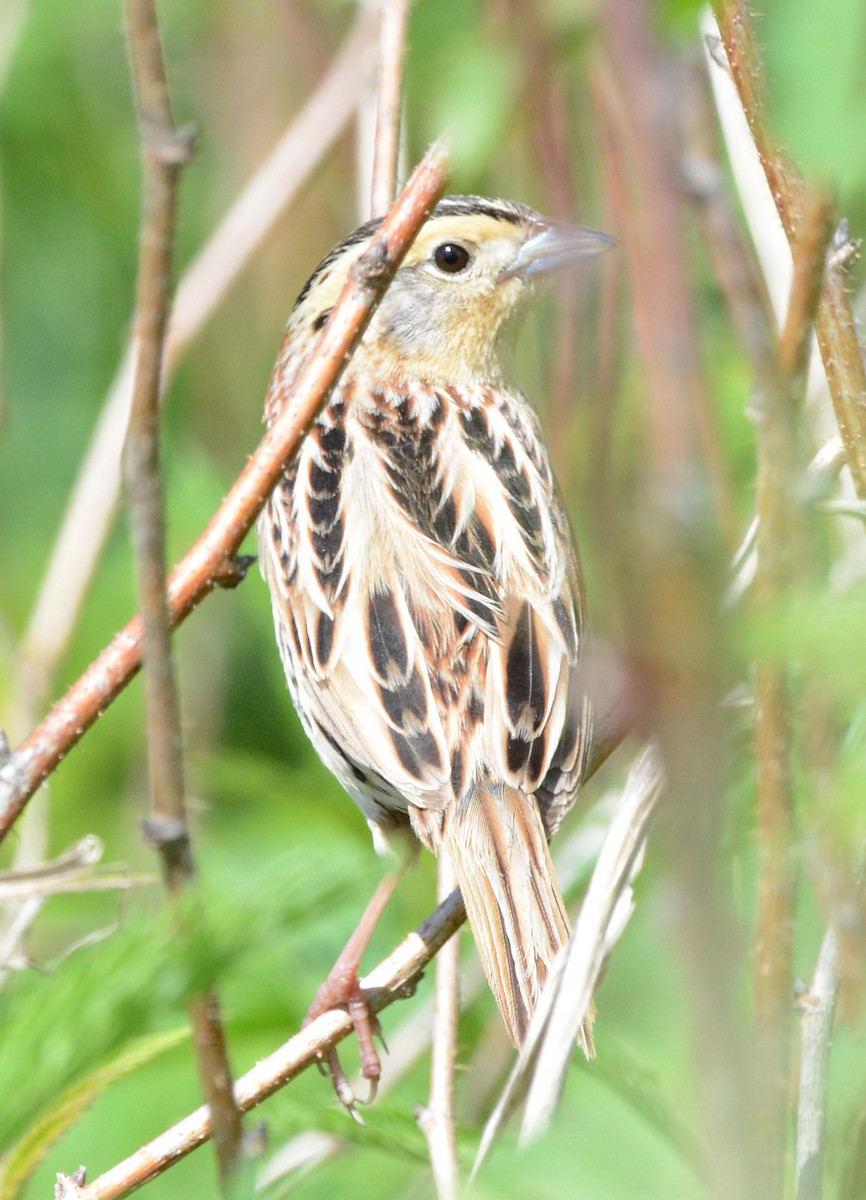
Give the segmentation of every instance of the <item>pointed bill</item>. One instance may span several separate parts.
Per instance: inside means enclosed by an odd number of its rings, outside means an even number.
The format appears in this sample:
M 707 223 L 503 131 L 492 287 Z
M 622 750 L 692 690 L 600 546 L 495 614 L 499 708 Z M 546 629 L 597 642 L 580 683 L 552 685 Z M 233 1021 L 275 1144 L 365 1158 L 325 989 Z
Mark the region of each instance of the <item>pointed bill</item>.
M 577 260 L 604 252 L 617 244 L 617 239 L 598 230 L 545 219 L 533 228 L 535 229 L 520 248 L 514 261 L 504 274 L 505 278 L 517 275 L 530 278 L 573 265 Z

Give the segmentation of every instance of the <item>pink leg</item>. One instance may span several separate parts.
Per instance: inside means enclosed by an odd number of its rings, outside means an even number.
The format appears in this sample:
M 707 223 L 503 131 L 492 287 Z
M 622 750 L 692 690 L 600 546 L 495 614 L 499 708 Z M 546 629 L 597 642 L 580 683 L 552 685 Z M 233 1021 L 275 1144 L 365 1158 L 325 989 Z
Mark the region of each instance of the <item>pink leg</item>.
M 332 1008 L 346 1007 L 352 1019 L 359 1045 L 362 1075 L 369 1082 L 370 1088 L 367 1104 L 374 1099 L 381 1074 L 381 1064 L 373 1037 L 380 1032 L 378 1020 L 371 1016 L 358 978 L 361 960 L 378 922 L 406 869 L 406 865 L 390 873 L 380 882 L 359 922 L 327 978 L 319 988 L 305 1019 L 305 1025 Z M 331 1049 L 324 1057 L 325 1068 L 331 1076 L 337 1096 L 357 1121 L 361 1121 L 355 1109 L 356 1099 L 338 1058 L 336 1049 Z

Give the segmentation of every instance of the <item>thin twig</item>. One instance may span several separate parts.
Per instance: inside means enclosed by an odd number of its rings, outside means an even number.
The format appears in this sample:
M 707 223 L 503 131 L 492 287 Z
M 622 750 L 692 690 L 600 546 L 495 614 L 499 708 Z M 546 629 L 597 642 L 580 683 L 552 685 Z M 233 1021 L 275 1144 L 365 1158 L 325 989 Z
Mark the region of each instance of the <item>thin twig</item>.
M 454 1106 L 454 1079 L 460 994 L 460 940 L 454 937 L 439 953 L 436 964 L 435 1006 L 432 1040 L 431 1075 L 429 1103 L 417 1112 L 418 1121 L 427 1141 L 436 1193 L 438 1200 L 456 1200 L 459 1187 L 459 1173 Z M 457 885 L 456 876 L 447 850 L 443 848 L 439 853 L 438 898 L 443 901 Z
M 406 39 L 409 11 L 413 0 L 381 0 L 380 13 L 379 79 L 377 93 L 377 107 L 371 194 L 371 217 L 383 216 L 391 205 L 395 192 L 400 144 L 403 65 L 406 49 Z
M 444 188 L 448 158 L 443 144 L 439 141 L 431 147 L 367 249 L 354 266 L 341 297 L 321 335 L 318 349 L 295 386 L 291 402 L 280 412 L 200 538 L 172 572 L 168 585 L 168 603 L 173 626 L 180 624 L 205 595 L 228 579 L 237 582 L 232 558 L 300 442 L 329 395 L 406 250 Z M 137 616 L 116 636 L 39 725 L 0 768 L 0 841 L 4 838 L 36 789 L 135 675 L 141 664 L 141 620 Z
M 774 139 L 766 115 L 766 92 L 763 71 L 752 27 L 750 13 L 744 0 L 714 0 L 713 7 L 731 71 L 781 222 L 792 245 L 798 233 L 800 219 L 806 199 L 805 185 L 794 164 Z M 866 370 L 843 274 L 840 269 L 832 268 L 826 272 L 816 323 L 816 332 L 847 460 L 858 496 L 866 500 Z
M 823 1193 L 823 1172 L 829 1057 L 836 1002 L 840 983 L 840 952 L 838 932 L 832 920 L 824 936 L 812 982 L 807 993 L 799 998 L 801 1039 L 801 1048 L 796 1140 L 796 1200 L 821 1200 Z
M 313 95 L 292 121 L 179 281 L 169 324 L 162 379 L 163 391 L 194 340 L 253 256 L 266 241 L 275 224 L 351 118 L 373 68 L 374 18 L 364 9 Z M 21 645 L 22 671 L 30 704 L 41 709 L 50 690 L 55 671 L 64 656 L 112 522 L 120 486 L 120 450 L 127 424 L 132 391 L 133 345 L 129 343 L 118 368 L 76 482 Z
M 155 0 L 126 0 L 129 47 L 143 154 L 144 198 L 136 295 L 135 340 L 137 349 L 130 423 L 123 454 L 142 617 L 149 769 L 152 816 L 146 828 L 161 857 L 166 885 L 173 899 L 178 897 L 195 873 L 187 823 L 179 707 L 171 649 L 171 625 L 166 599 L 165 518 L 160 452 L 160 400 L 163 352 L 170 304 L 179 176 L 192 151 L 191 129 L 179 129 L 174 122 L 160 36 Z M 216 994 L 210 990 L 192 999 L 189 1010 L 199 1072 L 214 1127 L 214 1143 L 222 1188 L 226 1195 L 241 1152 L 243 1127 L 233 1096 L 231 1071 Z

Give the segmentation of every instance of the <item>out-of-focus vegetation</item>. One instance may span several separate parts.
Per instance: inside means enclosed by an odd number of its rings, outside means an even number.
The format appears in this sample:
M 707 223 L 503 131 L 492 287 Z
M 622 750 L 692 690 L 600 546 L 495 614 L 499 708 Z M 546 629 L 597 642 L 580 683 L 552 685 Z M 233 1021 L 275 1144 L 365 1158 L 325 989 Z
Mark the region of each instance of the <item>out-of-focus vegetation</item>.
M 177 635 L 187 770 L 203 889 L 192 961 L 174 954 L 160 886 L 49 900 L 26 941 L 32 969 L 7 977 L 0 993 L 0 1154 L 77 1084 L 152 1033 L 177 1029 L 191 988 L 213 979 L 222 994 L 233 1064 L 238 1074 L 296 1029 L 381 871 L 362 818 L 310 751 L 286 694 L 265 588 L 255 571 L 238 590 L 210 597 Z M 0 397 L 0 718 L 14 746 L 30 722 L 14 662 L 70 491 L 125 342 L 133 304 L 140 199 L 138 145 L 119 0 L 6 0 L 0 15 L 2 198 L 2 393 Z M 507 196 L 608 229 L 595 81 L 600 36 L 591 4 L 418 0 L 412 15 L 407 72 L 407 161 L 447 123 L 455 142 L 454 191 Z M 475 1185 L 478 1197 L 596 1197 L 600 1200 L 697 1196 L 693 1014 L 672 929 L 666 856 L 651 845 L 632 920 L 598 997 L 598 1068 L 575 1061 L 553 1132 L 526 1152 L 505 1140 Z M 267 378 L 293 297 L 321 256 L 358 221 L 354 133 L 346 134 L 309 182 L 189 353 L 167 396 L 164 452 L 172 561 L 193 542 L 257 442 Z M 182 179 L 178 257 L 181 271 L 323 73 L 354 13 L 337 0 L 190 0 L 160 7 L 176 117 L 199 125 L 198 152 Z M 641 372 L 621 264 L 619 302 L 602 304 L 604 265 L 589 264 L 568 308 L 547 300 L 517 346 L 517 370 L 548 421 L 588 573 L 590 605 L 601 639 L 617 644 L 629 605 L 613 590 L 622 579 L 598 504 L 633 495 L 633 474 L 645 451 Z M 793 598 L 773 620 L 740 626 L 730 680 L 748 693 L 750 652 L 794 653 L 814 700 L 833 718 L 841 747 L 816 786 L 813 771 L 798 772 L 800 886 L 795 965 L 805 979 L 813 973 L 827 897 L 810 854 L 818 841 L 846 879 L 857 868 L 864 825 L 864 593 L 839 572 L 832 584 Z M 775 0 L 756 21 L 769 72 L 771 119 L 805 169 L 834 186 L 855 235 L 866 229 L 866 24 L 858 0 Z M 328 1084 L 312 1071 L 262 1108 L 274 1149 L 300 1130 L 328 1129 L 343 1139 L 342 1151 L 292 1186 L 296 1197 L 431 1195 L 425 1145 L 411 1116 L 427 1094 L 426 1056 L 357 1129 L 335 1109 Z M 105 842 L 105 859 L 138 873 L 157 872 L 138 825 L 148 810 L 140 684 L 134 682 L 50 780 L 49 853 L 94 832 Z M 200 1103 L 193 1052 L 184 1043 L 155 1046 L 152 1058 L 111 1083 L 49 1153 L 27 1194 L 47 1195 L 56 1172 L 86 1163 L 92 1178 Z M 733 550 L 753 511 L 755 467 L 750 372 L 694 223 L 686 230 L 701 347 L 729 490 Z M 733 917 L 747 940 L 755 917 L 754 791 L 750 709 L 739 707 L 729 724 L 727 807 L 719 863 Z M 831 1059 L 830 1195 L 842 1197 L 866 1116 L 862 994 L 846 987 Z M 134 609 L 129 543 L 120 515 L 52 693 L 73 681 Z M 461 1018 L 458 1110 L 463 1158 L 470 1163 L 505 1039 L 486 991 Z M 436 890 L 429 856 L 402 886 L 373 939 L 371 963 L 428 914 Z M 656 30 L 672 61 L 701 53 L 697 4 L 655 5 Z M 213 1162 L 205 1149 L 147 1188 L 153 1198 L 215 1195 Z M 828 562 L 863 535 L 856 517 L 826 517 L 820 551 Z M 385 1037 L 430 996 L 430 981 L 385 1016 Z M 621 776 L 625 754 L 592 783 L 571 822 Z M 573 353 L 566 382 L 556 374 L 569 338 Z M 98 930 L 109 937 L 65 953 Z

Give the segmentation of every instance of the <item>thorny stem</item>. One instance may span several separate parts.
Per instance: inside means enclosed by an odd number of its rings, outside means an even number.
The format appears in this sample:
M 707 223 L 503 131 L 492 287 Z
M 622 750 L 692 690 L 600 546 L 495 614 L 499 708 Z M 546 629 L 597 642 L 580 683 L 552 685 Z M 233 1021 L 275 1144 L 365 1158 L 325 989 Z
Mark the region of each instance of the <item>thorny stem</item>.
M 234 555 L 313 420 L 327 399 L 400 261 L 444 188 L 449 162 L 443 142 L 436 142 L 427 152 L 368 248 L 355 265 L 341 297 L 321 335 L 318 350 L 294 388 L 292 400 L 277 417 L 200 538 L 172 572 L 168 584 L 168 604 L 172 626 L 179 625 L 228 570 Z M 0 769 L 0 842 L 39 785 L 136 674 L 141 664 L 142 620 L 137 616 L 119 633 Z
M 755 1010 L 761 1080 L 762 1195 L 782 1196 L 787 1119 L 787 1097 L 793 988 L 793 947 L 795 890 L 791 699 L 788 667 L 785 663 L 758 661 L 756 683 L 757 808 L 759 872 L 755 954 Z M 803 531 L 801 485 L 804 464 L 798 420 L 804 386 L 810 336 L 821 287 L 825 254 L 833 229 L 833 209 L 823 198 L 806 200 L 802 209 L 801 230 L 794 248 L 794 273 L 787 318 L 779 341 L 777 379 L 766 386 L 758 419 L 758 512 L 756 601 L 762 613 L 772 612 L 802 569 Z
M 735 84 L 781 221 L 790 243 L 796 238 L 806 195 L 805 185 L 794 164 L 773 138 L 766 116 L 766 87 L 746 0 L 714 0 L 713 7 Z M 866 371 L 849 298 L 841 271 L 832 267 L 825 274 L 815 327 L 836 416 L 855 488 L 860 499 L 866 499 Z
M 135 319 L 136 364 L 129 429 L 123 457 L 142 617 L 150 783 L 153 815 L 147 829 L 163 860 L 164 876 L 171 897 L 177 898 L 195 872 L 187 825 L 179 709 L 171 652 L 171 623 L 166 600 L 165 519 L 160 454 L 160 399 L 163 353 L 169 312 L 179 176 L 192 151 L 191 130 L 179 130 L 174 123 L 160 37 L 155 0 L 127 0 L 127 17 L 130 55 L 143 149 L 144 195 Z M 215 1146 L 222 1187 L 227 1190 L 242 1144 L 242 1121 L 234 1101 L 231 1072 L 216 993 L 209 991 L 193 999 L 189 1009 L 200 1076 L 213 1121 Z
M 381 9 L 379 79 L 377 94 L 377 108 L 372 179 L 371 216 L 375 218 L 384 215 L 391 205 L 395 191 L 400 143 L 402 83 L 408 21 L 412 0 L 381 0 Z

